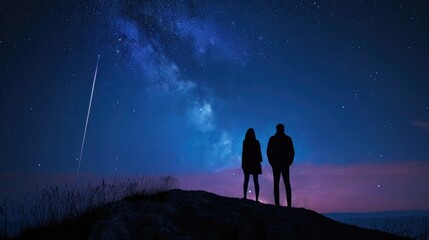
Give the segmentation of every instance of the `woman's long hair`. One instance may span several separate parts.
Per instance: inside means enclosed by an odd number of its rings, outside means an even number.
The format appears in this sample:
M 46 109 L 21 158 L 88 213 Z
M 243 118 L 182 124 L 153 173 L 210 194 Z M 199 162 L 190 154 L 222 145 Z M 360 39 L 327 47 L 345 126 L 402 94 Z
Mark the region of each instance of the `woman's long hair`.
M 248 141 L 256 141 L 256 136 L 255 132 L 253 128 L 249 128 L 246 133 L 245 135 L 245 139 L 243 140 Z

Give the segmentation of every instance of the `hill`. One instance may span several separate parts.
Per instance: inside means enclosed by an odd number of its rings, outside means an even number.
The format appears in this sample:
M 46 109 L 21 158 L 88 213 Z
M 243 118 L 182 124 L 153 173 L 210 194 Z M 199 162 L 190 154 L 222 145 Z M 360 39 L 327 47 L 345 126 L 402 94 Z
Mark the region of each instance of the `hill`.
M 90 215 L 64 224 L 64 225 L 31 231 L 27 232 L 23 239 L 142 239 L 332 239 L 407 239 L 379 231 L 366 229 L 337 222 L 313 211 L 301 208 L 287 208 L 264 204 L 253 201 L 224 197 L 202 191 L 171 190 L 151 197 L 133 197 L 117 202 L 106 205 Z

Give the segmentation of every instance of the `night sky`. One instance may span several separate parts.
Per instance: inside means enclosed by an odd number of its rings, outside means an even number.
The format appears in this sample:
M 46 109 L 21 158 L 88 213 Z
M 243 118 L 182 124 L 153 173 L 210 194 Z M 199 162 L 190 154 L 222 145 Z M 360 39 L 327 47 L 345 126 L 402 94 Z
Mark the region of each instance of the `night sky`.
M 246 129 L 254 128 L 263 152 L 263 174 L 261 178 L 261 201 L 272 203 L 272 174 L 265 154 L 268 138 L 274 134 L 276 123 L 284 123 L 286 132 L 294 141 L 296 156 L 291 172 L 294 205 L 322 211 L 370 211 L 394 209 L 429 209 L 429 34 L 429 1 L 423 1 L 199 1 L 121 1 L 93 0 L 87 1 L 20 0 L 0 2 L 0 197 L 37 184 L 57 184 L 75 179 L 97 58 L 100 53 L 99 67 L 80 170 L 81 176 L 105 177 L 160 174 L 171 174 L 178 177 L 182 188 L 206 190 L 228 196 L 242 197 L 241 149 Z M 248 190 L 253 191 L 252 180 Z

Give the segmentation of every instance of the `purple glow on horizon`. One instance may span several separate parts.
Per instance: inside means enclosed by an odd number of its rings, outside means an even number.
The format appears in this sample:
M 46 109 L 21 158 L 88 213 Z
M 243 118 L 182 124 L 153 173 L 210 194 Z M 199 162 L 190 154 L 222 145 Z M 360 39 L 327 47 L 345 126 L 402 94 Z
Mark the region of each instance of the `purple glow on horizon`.
M 294 164 L 290 170 L 294 207 L 301 207 L 321 212 L 354 212 L 369 211 L 429 209 L 429 195 L 427 191 L 429 180 L 429 163 L 417 161 L 401 161 L 387 164 L 324 165 L 302 164 Z M 242 198 L 243 174 L 241 168 L 230 168 L 211 173 L 201 173 L 177 175 L 179 182 L 179 188 L 187 190 L 203 190 L 224 196 Z M 22 193 L 34 191 L 36 186 L 42 187 L 68 183 L 72 184 L 76 182 L 73 174 L 29 175 L 15 174 L 11 173 L 1 176 L 0 180 L 7 185 L 13 185 L 15 188 L 8 188 L 6 196 L 18 196 Z M 269 204 L 273 204 L 272 181 L 271 167 L 263 164 L 263 174 L 259 176 L 260 190 L 260 201 Z M 104 176 L 81 172 L 81 186 L 89 182 L 98 183 Z M 248 199 L 255 199 L 254 193 L 253 180 L 249 181 Z M 285 206 L 285 196 L 283 184 L 280 183 L 280 194 L 281 205 Z M 121 179 L 126 179 L 133 176 L 116 176 Z

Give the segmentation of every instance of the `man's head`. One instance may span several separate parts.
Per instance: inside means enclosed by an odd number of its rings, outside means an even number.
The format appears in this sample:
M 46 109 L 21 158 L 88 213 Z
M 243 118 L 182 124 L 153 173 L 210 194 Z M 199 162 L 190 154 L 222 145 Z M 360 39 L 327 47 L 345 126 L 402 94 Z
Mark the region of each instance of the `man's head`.
M 277 133 L 284 133 L 284 129 L 285 131 L 284 126 L 284 125 L 280 123 L 276 125 L 276 129 Z

